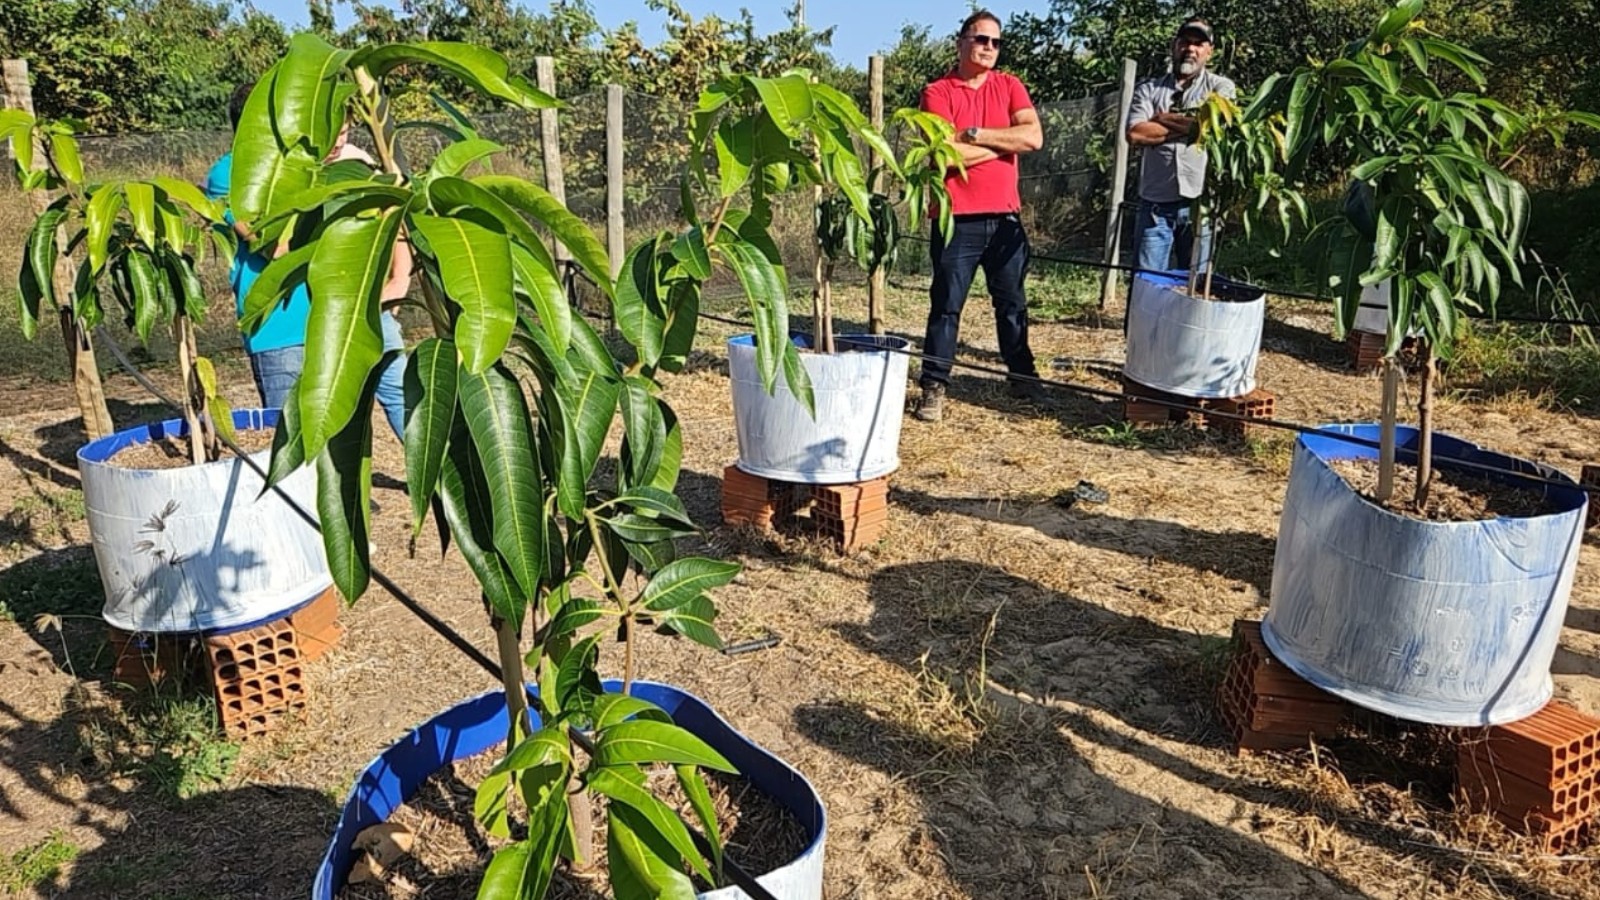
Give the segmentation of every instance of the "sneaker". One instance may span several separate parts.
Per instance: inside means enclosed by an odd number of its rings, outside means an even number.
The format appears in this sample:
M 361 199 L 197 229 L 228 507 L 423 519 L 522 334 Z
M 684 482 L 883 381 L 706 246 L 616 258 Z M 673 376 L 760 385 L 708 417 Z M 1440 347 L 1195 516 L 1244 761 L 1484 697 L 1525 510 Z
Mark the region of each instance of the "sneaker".
M 943 414 L 943 407 L 946 390 L 942 385 L 935 384 L 923 388 L 921 397 L 913 415 L 921 421 L 930 422 L 938 422 L 942 420 Z

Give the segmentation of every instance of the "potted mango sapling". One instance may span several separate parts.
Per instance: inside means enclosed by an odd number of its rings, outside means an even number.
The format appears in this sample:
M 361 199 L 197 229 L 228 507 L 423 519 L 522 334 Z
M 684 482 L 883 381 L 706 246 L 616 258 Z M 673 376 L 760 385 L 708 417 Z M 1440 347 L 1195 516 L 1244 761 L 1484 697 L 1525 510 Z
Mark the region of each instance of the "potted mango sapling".
M 1363 287 L 1390 282 L 1385 414 L 1380 424 L 1332 426 L 1340 436 L 1303 435 L 1296 444 L 1276 553 L 1270 609 L 1263 630 L 1267 642 L 1286 664 L 1321 687 L 1362 705 L 1416 721 L 1453 725 L 1502 724 L 1534 713 L 1551 697 L 1550 665 L 1559 637 L 1583 531 L 1587 497 L 1569 478 L 1550 468 L 1434 432 L 1435 359 L 1449 354 L 1470 310 L 1493 310 L 1503 279 L 1516 281 L 1529 212 L 1528 193 L 1510 172 L 1517 147 L 1539 130 L 1559 132 L 1571 124 L 1600 125 L 1600 118 L 1579 112 L 1533 120 L 1484 95 L 1483 58 L 1431 32 L 1421 20 L 1422 0 L 1406 0 L 1384 14 L 1371 33 L 1326 63 L 1315 63 L 1267 80 L 1246 118 L 1284 117 L 1287 177 L 1294 178 L 1314 146 L 1348 166 L 1348 177 L 1371 195 L 1374 220 L 1366 231 L 1345 212 L 1312 232 L 1332 275 L 1341 330 L 1353 324 Z M 1416 428 L 1397 427 L 1393 354 L 1411 333 L 1417 334 L 1422 368 Z M 1394 489 L 1400 462 L 1412 469 L 1415 489 L 1401 497 Z
M 0 111 L 0 137 L 10 138 L 24 188 L 55 195 L 29 228 L 19 283 L 21 328 L 25 337 L 34 337 L 41 309 L 69 306 L 85 330 L 99 326 L 110 315 L 118 315 L 141 341 L 148 341 L 158 328 L 169 328 L 178 363 L 182 418 L 129 429 L 87 443 L 77 454 L 89 528 L 106 598 L 103 615 L 109 624 L 129 633 L 168 633 L 233 628 L 274 617 L 313 598 L 330 584 L 318 538 L 278 495 L 262 495 L 262 482 L 242 459 L 223 459 L 219 438 L 253 431 L 263 433 L 257 462 L 266 464 L 265 435 L 277 418 L 272 410 L 232 410 L 219 392 L 213 364 L 196 353 L 195 329 L 208 307 L 196 268 L 215 239 L 218 253 L 232 253 L 218 207 L 191 184 L 168 177 L 121 181 L 88 179 L 70 125 L 37 121 L 22 112 Z M 288 494 L 309 504 L 315 486 L 308 475 L 284 482 Z M 59 265 L 75 271 L 71 296 L 58 296 L 54 274 Z M 45 166 L 33 168 L 32 147 L 43 149 Z
M 449 141 L 422 171 L 406 172 L 397 162 L 386 82 L 399 67 L 425 67 L 453 77 L 481 97 L 529 110 L 555 103 L 509 70 L 504 57 L 475 45 L 438 42 L 385 44 L 344 51 L 303 33 L 254 90 L 234 140 L 236 206 L 266 242 L 293 227 L 295 248 L 266 267 L 246 305 L 255 308 L 305 283 L 311 296 L 306 369 L 286 404 L 273 449 L 272 477 L 315 466 L 326 551 L 340 593 L 355 602 L 369 586 L 370 411 L 383 352 L 378 320 L 381 289 L 396 242 L 409 240 L 433 334 L 415 347 L 407 361 L 404 443 L 414 536 L 433 518 L 443 545 L 460 553 L 473 573 L 495 632 L 502 689 L 444 711 L 385 752 L 356 782 L 317 876 L 314 897 L 333 898 L 355 864 L 355 839 L 453 758 L 505 744 L 502 757 L 477 789 L 476 814 L 497 849 L 486 863 L 479 897 L 542 898 L 563 867 L 591 867 L 602 853 L 590 818 L 603 803 L 607 874 L 617 897 L 692 896 L 697 886 L 718 887 L 726 870 L 704 769 L 744 774 L 798 817 L 808 832 L 805 851 L 761 877 L 788 897 L 819 898 L 824 815 L 805 778 L 746 741 L 697 700 L 674 688 L 638 680 L 632 643 L 648 628 L 718 647 L 710 590 L 734 577 L 735 564 L 677 556 L 673 540 L 695 531 L 675 490 L 683 446 L 678 421 L 639 361 L 680 340 L 668 320 L 626 323 L 634 364 L 625 369 L 586 321 L 569 308 L 546 233 L 566 246 L 589 277 L 613 294 L 606 255 L 586 226 L 542 188 L 522 178 L 483 171 L 475 164 L 500 152 L 450 106 Z M 346 117 L 369 134 L 381 172 L 321 163 Z M 692 826 L 648 788 L 653 771 L 665 771 L 687 797 Z M 600 640 L 612 634 L 624 641 L 621 678 L 603 682 L 597 670 Z M 613 423 L 623 435 L 613 473 L 602 482 L 600 456 Z

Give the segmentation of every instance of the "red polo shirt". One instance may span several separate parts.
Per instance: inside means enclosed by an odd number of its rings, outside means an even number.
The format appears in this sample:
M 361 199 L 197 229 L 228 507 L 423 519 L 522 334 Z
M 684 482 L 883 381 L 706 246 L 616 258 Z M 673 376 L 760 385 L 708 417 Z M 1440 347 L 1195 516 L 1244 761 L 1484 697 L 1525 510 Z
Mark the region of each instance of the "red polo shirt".
M 926 86 L 922 94 L 921 108 L 951 122 L 959 132 L 969 127 L 990 128 L 1010 128 L 1014 112 L 1034 107 L 1025 88 L 1016 77 L 999 71 L 990 71 L 982 84 L 974 89 L 952 71 Z M 958 171 L 948 175 L 946 184 L 955 214 L 1017 213 L 1021 207 L 1018 185 L 1018 158 L 1016 154 L 1002 154 L 999 158 L 967 167 L 965 180 Z

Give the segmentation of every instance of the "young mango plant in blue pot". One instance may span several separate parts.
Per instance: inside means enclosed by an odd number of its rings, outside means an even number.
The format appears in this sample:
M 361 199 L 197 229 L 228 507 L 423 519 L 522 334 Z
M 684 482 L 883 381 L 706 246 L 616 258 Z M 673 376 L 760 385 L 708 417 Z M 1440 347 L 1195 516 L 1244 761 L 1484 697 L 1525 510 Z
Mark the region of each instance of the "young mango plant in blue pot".
M 1362 287 L 1391 283 L 1387 353 L 1393 355 L 1407 335 L 1416 334 L 1422 366 L 1417 428 L 1395 427 L 1395 377 L 1389 377 L 1383 423 L 1335 427 L 1355 440 L 1305 435 L 1297 442 L 1278 544 L 1265 639 L 1286 663 L 1312 681 L 1357 703 L 1413 720 L 1452 725 L 1501 723 L 1533 714 L 1551 697 L 1550 665 L 1561 629 L 1583 530 L 1587 496 L 1559 471 L 1433 432 L 1435 358 L 1448 357 L 1470 311 L 1492 311 L 1504 281 L 1520 282 L 1521 251 L 1530 211 L 1527 189 L 1511 174 L 1519 147 L 1540 131 L 1557 137 L 1571 124 L 1600 125 L 1592 114 L 1527 117 L 1484 95 L 1483 58 L 1433 32 L 1422 19 L 1423 0 L 1404 0 L 1385 13 L 1370 33 L 1327 62 L 1313 63 L 1266 81 L 1245 117 L 1283 117 L 1286 150 L 1281 173 L 1293 180 L 1316 148 L 1348 165 L 1348 176 L 1371 204 L 1353 204 L 1312 232 L 1335 290 L 1340 331 L 1353 324 Z M 1520 488 L 1471 522 L 1432 503 L 1440 476 L 1481 497 Z M 1378 487 L 1362 497 L 1342 476 L 1351 460 L 1376 460 Z M 1393 496 L 1396 459 L 1415 465 L 1415 490 L 1405 500 Z M 1372 211 L 1365 223 L 1355 213 L 1364 206 Z
M 385 355 L 378 320 L 382 288 L 399 241 L 408 241 L 433 334 L 411 349 L 406 365 L 405 456 L 413 536 L 420 536 L 431 515 L 443 546 L 463 555 L 495 629 L 503 692 L 466 701 L 390 749 L 358 781 L 316 881 L 315 897 L 332 897 L 351 866 L 355 833 L 386 816 L 426 775 L 455 756 L 506 742 L 504 755 L 479 788 L 476 811 L 486 830 L 506 841 L 487 864 L 479 897 L 543 897 L 563 860 L 585 866 L 598 857 L 590 827 L 591 803 L 605 803 L 609 881 L 618 897 L 693 897 L 692 875 L 716 885 L 722 853 L 703 770 L 745 769 L 751 778 L 804 786 L 804 779 L 744 741 L 702 705 L 672 688 L 637 681 L 632 641 L 647 627 L 718 647 L 710 591 L 736 575 L 730 562 L 677 556 L 673 541 L 696 531 L 675 491 L 683 450 L 682 430 L 653 376 L 664 354 L 686 356 L 695 314 L 644 316 L 632 279 L 614 287 L 605 253 L 586 225 L 537 184 L 478 166 L 502 150 L 447 104 L 434 126 L 448 141 L 425 166 L 408 172 L 398 160 L 385 82 L 400 66 L 433 68 L 489 99 L 526 110 L 556 104 L 509 70 L 502 56 L 471 44 L 420 42 L 338 49 L 303 33 L 253 91 L 234 139 L 233 209 L 266 242 L 288 233 L 290 249 L 267 267 L 246 300 L 247 316 L 265 310 L 303 282 L 311 298 L 305 370 L 286 404 L 273 449 L 272 478 L 315 466 L 326 551 L 338 589 L 352 603 L 367 590 L 372 401 Z M 562 242 L 588 277 L 615 298 L 618 323 L 634 358 L 625 366 L 568 302 L 548 239 Z M 347 117 L 367 133 L 380 167 L 322 163 Z M 767 876 L 783 881 L 795 867 L 821 869 L 822 812 L 809 787 L 793 805 L 814 836 L 806 857 Z M 693 825 L 645 788 L 648 769 L 671 766 L 693 812 Z M 596 668 L 600 641 L 612 634 L 625 641 L 621 679 L 603 683 Z M 623 436 L 613 476 L 601 483 L 599 462 L 609 429 L 618 422 Z M 715 229 L 682 243 L 692 264 L 719 246 Z M 741 256 L 744 272 L 770 277 L 770 268 Z M 521 810 L 523 837 L 510 841 L 512 810 Z M 653 259 L 655 243 L 631 258 Z
M 272 617 L 306 602 L 329 585 L 317 536 L 277 497 L 259 497 L 261 482 L 240 459 L 223 459 L 219 438 L 233 439 L 235 430 L 271 428 L 272 410 L 232 410 L 221 393 L 213 363 L 196 353 L 195 328 L 205 317 L 208 303 L 196 268 L 212 249 L 226 256 L 234 249 L 219 225 L 222 211 L 192 184 L 164 176 L 133 180 L 94 179 L 85 171 L 71 123 L 38 121 L 19 110 L 0 111 L 0 139 L 9 140 L 23 188 L 51 196 L 28 230 L 18 283 L 22 334 L 34 338 L 42 310 L 59 310 L 87 332 L 115 315 L 141 342 L 168 328 L 178 364 L 180 419 L 132 428 L 90 441 L 77 454 L 89 528 L 106 599 L 102 615 L 115 628 L 136 633 L 190 632 L 238 626 Z M 113 460 L 120 451 L 166 439 L 188 445 L 183 454 L 166 467 Z M 286 491 L 308 502 L 313 494 L 310 477 L 287 482 Z M 57 267 L 73 271 L 70 291 L 58 290 Z

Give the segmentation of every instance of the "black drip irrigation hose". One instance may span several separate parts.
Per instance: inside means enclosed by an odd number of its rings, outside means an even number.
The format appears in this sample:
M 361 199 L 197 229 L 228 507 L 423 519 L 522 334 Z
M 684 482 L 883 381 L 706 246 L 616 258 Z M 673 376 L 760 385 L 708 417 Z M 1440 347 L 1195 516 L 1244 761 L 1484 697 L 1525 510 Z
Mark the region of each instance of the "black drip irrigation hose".
M 426 608 L 374 565 L 369 565 L 372 578 L 421 621 L 499 682 L 504 683 L 502 670 L 490 657 Z M 184 408 L 163 392 L 131 361 L 115 339 L 100 325 L 96 330 L 96 339 L 109 348 L 123 369 L 142 387 L 160 402 L 181 413 Z M 778 900 L 773 894 L 758 883 L 755 877 L 724 853 L 721 865 L 729 880 L 755 900 Z M 277 484 L 268 487 L 298 516 L 320 534 L 320 522 L 302 507 Z M 219 433 L 218 439 L 266 483 L 268 474 L 237 444 Z M 570 726 L 567 736 L 592 757 L 597 749 L 591 737 Z M 717 858 L 710 843 L 699 831 L 685 825 L 698 850 L 708 859 Z
M 917 350 L 891 348 L 864 341 L 858 344 L 861 348 L 897 353 L 923 361 L 934 361 L 950 366 L 1003 377 L 1013 381 L 1029 383 L 1046 389 L 1061 390 L 1109 400 L 1121 401 L 1132 399 L 1210 418 L 1231 420 L 1245 424 L 1275 428 L 1309 436 L 1321 437 L 1371 449 L 1381 449 L 1380 442 L 1337 431 L 1272 418 L 1256 417 L 1199 406 L 1165 397 L 1149 396 L 1121 390 L 1110 390 L 1032 375 L 1013 373 L 997 367 L 936 357 Z M 1437 467 L 1474 471 L 1479 474 L 1514 479 L 1546 487 L 1595 491 L 1577 483 L 1461 459 L 1438 460 Z M 700 318 L 742 328 L 750 328 L 752 323 L 701 312 Z M 1408 460 L 1415 459 L 1418 451 L 1396 446 L 1396 456 Z M 850 338 L 836 337 L 836 342 L 852 343 Z
M 1464 315 L 1468 318 L 1482 321 L 1563 326 L 1600 328 L 1600 320 L 1571 317 L 1546 317 L 1509 314 L 1491 314 L 1483 311 L 1465 310 Z M 1029 253 L 1029 260 L 1055 264 L 1080 266 L 1136 274 L 1169 275 L 1169 271 L 1144 269 L 1135 265 L 1113 263 L 1099 260 Z M 1284 298 L 1329 303 L 1336 299 L 1328 295 L 1300 292 L 1257 285 L 1235 280 L 1232 282 L 1242 288 Z M 919 235 L 905 234 L 900 239 L 928 243 L 929 239 Z

